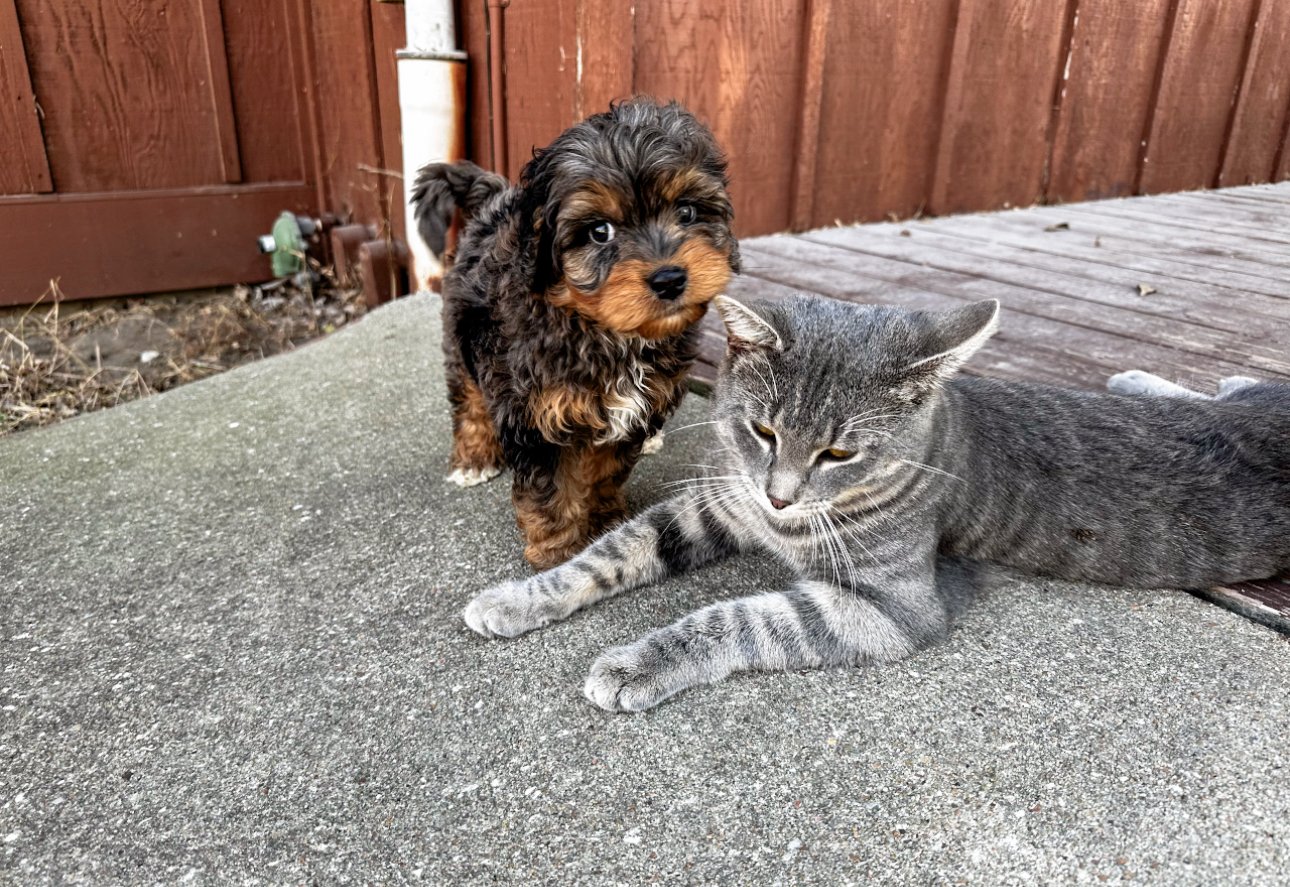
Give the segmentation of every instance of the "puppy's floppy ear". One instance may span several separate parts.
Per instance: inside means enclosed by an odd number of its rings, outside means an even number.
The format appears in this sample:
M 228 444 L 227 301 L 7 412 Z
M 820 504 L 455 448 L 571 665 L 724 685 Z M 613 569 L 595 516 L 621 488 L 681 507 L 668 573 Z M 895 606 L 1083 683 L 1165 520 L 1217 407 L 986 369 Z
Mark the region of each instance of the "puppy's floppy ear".
M 552 150 L 548 148 L 535 150 L 533 158 L 525 166 L 520 177 L 521 197 L 518 209 L 521 214 L 520 237 L 528 246 L 533 266 L 532 291 L 541 293 L 558 283 L 563 275 L 559 259 L 557 222 L 560 203 L 553 193 L 554 178 Z
M 784 347 L 783 339 L 773 325 L 767 320 L 744 304 L 726 296 L 717 296 L 713 301 L 727 328 L 728 352 L 732 357 L 758 351 L 782 351 Z

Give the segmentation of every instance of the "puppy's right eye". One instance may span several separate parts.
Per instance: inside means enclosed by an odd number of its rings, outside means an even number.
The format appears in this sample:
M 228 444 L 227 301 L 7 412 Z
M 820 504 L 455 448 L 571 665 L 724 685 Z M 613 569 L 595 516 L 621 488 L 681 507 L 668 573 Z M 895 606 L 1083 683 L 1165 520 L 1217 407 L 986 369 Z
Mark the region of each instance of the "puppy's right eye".
M 610 242 L 614 239 L 615 233 L 615 228 L 610 222 L 602 221 L 591 226 L 589 230 L 590 239 L 594 242 L 600 244 L 605 244 Z

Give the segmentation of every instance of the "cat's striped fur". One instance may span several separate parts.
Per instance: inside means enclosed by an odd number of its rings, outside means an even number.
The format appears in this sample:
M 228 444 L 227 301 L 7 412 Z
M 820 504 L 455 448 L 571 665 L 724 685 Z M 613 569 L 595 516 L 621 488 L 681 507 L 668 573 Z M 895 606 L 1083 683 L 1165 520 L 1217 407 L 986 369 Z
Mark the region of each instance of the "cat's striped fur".
M 940 315 L 805 299 L 755 311 L 724 298 L 717 301 L 731 335 L 713 412 L 721 448 L 721 470 L 604 536 L 573 560 L 544 574 L 484 591 L 465 610 L 468 626 L 487 637 L 512 637 L 562 619 L 592 603 L 750 548 L 769 551 L 794 568 L 799 578 L 791 589 L 717 603 L 602 656 L 593 664 L 584 692 L 596 704 L 609 710 L 642 710 L 685 688 L 744 670 L 777 670 L 893 661 L 938 641 L 972 598 L 974 561 L 989 560 L 1052 576 L 1147 586 L 1193 586 L 1269 575 L 1290 567 L 1290 388 L 1231 379 L 1215 401 L 1139 373 L 1115 377 L 1112 390 L 1162 396 L 1128 397 L 949 378 L 994 329 L 998 306 L 991 301 Z

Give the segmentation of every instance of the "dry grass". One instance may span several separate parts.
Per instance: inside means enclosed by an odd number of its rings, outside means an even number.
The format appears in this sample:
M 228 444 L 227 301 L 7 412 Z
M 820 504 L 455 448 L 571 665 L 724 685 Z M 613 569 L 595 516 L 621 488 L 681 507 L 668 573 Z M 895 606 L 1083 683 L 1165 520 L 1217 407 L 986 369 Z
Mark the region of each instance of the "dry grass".
M 364 312 L 359 290 L 342 286 L 324 273 L 324 284 L 315 292 L 286 283 L 236 289 L 198 295 L 119 300 L 109 304 L 67 305 L 54 284 L 37 305 L 0 316 L 0 435 L 47 425 L 84 413 L 120 404 L 227 370 L 243 363 L 282 352 L 337 329 Z

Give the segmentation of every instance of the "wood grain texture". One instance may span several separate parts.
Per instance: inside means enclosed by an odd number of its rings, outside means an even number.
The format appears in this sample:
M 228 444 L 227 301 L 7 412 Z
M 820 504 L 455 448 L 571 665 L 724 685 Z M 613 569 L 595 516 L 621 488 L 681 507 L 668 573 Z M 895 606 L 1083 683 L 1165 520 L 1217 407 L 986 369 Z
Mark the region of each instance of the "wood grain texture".
M 1133 194 L 1138 174 L 1140 146 L 1136 135 L 1144 132 L 1151 116 L 1154 82 L 1165 40 L 1170 0 L 1138 0 L 1130 4 L 1119 0 L 1080 0 L 1073 27 L 1068 72 L 1065 80 L 1054 134 L 1046 198 L 1051 202 L 1084 200 Z
M 852 301 L 891 303 L 916 308 L 943 308 L 988 295 L 1003 298 L 1006 308 L 1000 332 L 967 367 L 973 374 L 1101 389 L 1109 375 L 1134 364 L 1203 388 L 1234 372 L 1266 378 L 1290 378 L 1290 361 L 1282 344 L 1290 339 L 1290 284 L 1280 283 L 1280 298 L 1245 292 L 1241 276 L 1210 269 L 1211 283 L 1193 279 L 1200 267 L 1179 262 L 1188 252 L 1163 242 L 1134 242 L 1125 249 L 1092 246 L 1093 237 L 1078 220 L 1069 231 L 1044 232 L 1049 221 L 1034 210 L 845 228 L 827 228 L 801 235 L 745 239 L 745 274 L 731 284 L 735 297 L 780 299 L 804 291 Z M 1161 198 L 1141 198 L 1115 203 L 1189 222 L 1207 217 L 1206 203 L 1246 198 L 1255 211 L 1290 192 L 1285 186 L 1196 195 L 1196 205 L 1168 207 Z M 717 324 L 705 322 L 696 379 L 711 382 L 725 345 Z M 1145 297 L 1136 290 L 1141 281 L 1159 287 L 1159 292 Z M 1093 203 L 1081 208 L 1093 214 L 1109 204 Z M 1044 215 L 1061 214 L 1064 208 L 1043 210 Z
M 793 230 L 804 230 L 812 225 L 817 179 L 822 106 L 825 89 L 825 70 L 833 0 L 807 0 L 800 98 L 800 120 L 795 151 L 790 217 Z
M 1041 197 L 1057 78 L 1064 60 L 1068 4 L 1056 2 L 1037 3 L 1026 0 L 962 0 L 955 33 L 944 116 L 930 209 L 937 214 L 1032 204 Z
M 374 42 L 367 0 L 313 0 L 307 4 L 315 63 L 311 70 L 320 119 L 320 147 L 326 192 L 325 206 L 361 222 L 385 220 L 382 177 L 377 171 L 384 167 L 381 134 L 379 91 L 370 48 Z
M 1032 262 L 1020 249 L 989 245 L 975 250 L 964 248 L 964 242 L 941 236 L 934 226 L 919 226 L 906 237 L 883 226 L 869 226 L 864 229 L 824 229 L 804 235 L 805 240 L 838 246 L 855 252 L 903 262 L 952 274 L 966 275 L 1010 287 L 1021 287 L 1059 297 L 1061 301 L 1107 307 L 1124 328 L 1138 322 L 1132 315 L 1146 315 L 1142 331 L 1145 336 L 1162 320 L 1172 325 L 1191 325 L 1208 328 L 1209 332 L 1197 336 L 1196 343 L 1212 342 L 1219 349 L 1232 342 L 1242 343 L 1284 368 L 1290 368 L 1290 358 L 1280 346 L 1263 341 L 1268 323 L 1290 329 L 1290 301 L 1253 295 L 1238 316 L 1231 311 L 1230 295 L 1214 288 L 1190 287 L 1180 290 L 1167 285 L 1144 298 L 1136 287 L 1139 282 L 1109 283 L 1080 274 L 1080 262 L 1069 260 L 1049 264 Z
M 206 185 L 224 182 L 216 110 L 212 102 L 202 16 L 197 0 L 87 0 L 75 3 L 16 0 L 34 88 L 44 111 L 44 134 L 52 174 L 60 193 Z
M 1108 220 L 1100 218 L 1077 224 L 1068 214 L 1018 218 L 1019 214 L 983 215 L 974 225 L 949 228 L 956 235 L 1011 243 L 1055 255 L 1073 257 L 1123 268 L 1212 284 L 1234 291 L 1258 293 L 1278 298 L 1290 297 L 1286 281 L 1274 279 L 1276 269 L 1263 264 L 1220 259 L 1209 245 L 1198 251 L 1168 240 L 1145 241 L 1139 237 L 1125 236 L 1124 231 L 1132 226 L 1112 226 Z M 1069 230 L 1047 231 L 1061 221 L 1071 225 Z
M 53 188 L 40 125 L 36 101 L 28 72 L 28 65 L 15 8 L 12 3 L 0 3 L 0 155 L 5 159 L 0 164 L 0 194 L 18 194 L 48 192 Z
M 813 219 L 815 225 L 911 216 L 929 204 L 947 84 L 958 0 L 897 0 L 884 4 L 835 2 L 829 26 L 828 49 L 825 61 Z
M 742 235 L 784 230 L 791 225 L 792 185 L 791 167 L 797 143 L 804 22 L 802 4 L 788 0 L 749 0 L 739 3 L 695 3 L 690 0 L 636 0 L 636 89 L 658 97 L 680 99 L 711 127 L 729 157 L 737 232 Z
M 304 181 L 308 178 L 301 130 L 308 125 L 307 110 L 298 89 L 293 64 L 300 32 L 292 26 L 290 4 L 265 4 L 257 0 L 221 0 L 233 111 L 236 123 L 243 182 Z
M 635 3 L 619 0 L 579 0 L 577 8 L 576 81 L 573 119 L 578 120 L 607 110 L 611 102 L 631 97 L 634 89 L 634 59 Z
M 466 157 L 486 168 L 490 168 L 491 148 L 489 89 L 488 47 L 485 8 L 483 0 L 454 0 L 458 28 L 458 43 L 465 52 L 467 69 L 466 86 L 467 105 L 466 122 L 467 136 Z
M 573 122 L 577 100 L 577 0 L 528 0 L 507 6 L 504 16 L 508 175 L 514 179 L 532 156 L 534 148 L 544 147 Z
M 882 281 L 968 301 L 997 297 L 1012 314 L 1058 322 L 1087 333 L 1093 331 L 1135 340 L 1163 350 L 1146 364 L 1174 374 L 1185 373 L 1196 359 L 1236 372 L 1243 366 L 1254 367 L 1260 372 L 1290 379 L 1290 358 L 1279 348 L 1260 345 L 1246 337 L 1154 313 L 1139 312 L 1126 300 L 1096 302 L 1072 295 L 1058 282 L 1010 284 L 994 276 L 910 259 L 911 244 L 882 244 L 860 229 L 841 228 L 818 231 L 789 243 L 787 239 L 767 240 L 746 251 L 745 262 L 754 274 L 770 252 L 785 260 L 781 282 L 807 281 L 816 278 L 823 268 L 837 270 L 858 278 Z M 1268 324 L 1263 331 L 1279 330 L 1290 333 L 1290 319 Z M 1123 356 L 1108 346 L 1105 355 Z M 1146 360 L 1146 344 L 1137 348 Z
M 1272 181 L 1279 181 L 1290 180 L 1290 110 L 1288 108 L 1286 129 L 1276 164 L 1276 170 Z
M 1243 70 L 1256 0 L 1180 0 L 1162 71 L 1158 96 L 1143 163 L 1139 191 L 1147 194 L 1211 186 L 1217 176 Z
M 1240 335 L 1267 318 L 1290 323 L 1290 300 L 1248 292 L 1240 293 L 1241 312 L 1232 312 L 1233 292 L 1226 287 L 1151 271 L 1132 270 L 1107 263 L 1031 249 L 1021 238 L 1008 241 L 998 236 L 987 239 L 973 239 L 940 226 L 918 225 L 907 228 L 909 235 L 895 235 L 938 250 L 939 256 L 926 262 L 959 270 L 970 270 L 985 277 L 1040 288 L 1053 287 L 1062 292 L 1071 291 L 1088 300 L 1135 304 L 1138 311 L 1163 314 Z M 1138 287 L 1143 284 L 1155 290 L 1148 299 L 1142 296 Z
M 225 31 L 220 0 L 197 0 L 201 21 L 201 32 L 206 68 L 206 78 L 222 172 L 222 180 L 226 183 L 236 183 L 243 180 L 225 40 Z
M 403 208 L 402 136 L 397 73 L 397 51 L 405 45 L 406 28 L 404 4 L 375 2 L 368 0 L 373 38 L 370 49 L 377 91 L 377 113 L 381 153 L 380 173 L 371 173 L 374 183 L 380 190 L 381 209 L 388 234 L 406 243 L 406 218 Z
M 1287 124 L 1287 115 L 1290 110 L 1290 3 L 1283 0 L 1263 0 L 1260 4 L 1222 166 L 1216 184 L 1221 187 L 1269 181 L 1275 177 L 1275 165 Z
M 63 197 L 0 198 L 0 217 L 6 235 L 0 239 L 0 305 L 28 304 L 39 298 L 56 278 L 64 296 L 71 299 L 177 290 L 270 279 L 271 271 L 267 258 L 254 249 L 255 236 L 264 232 L 266 223 L 285 208 L 304 213 L 312 207 L 313 192 L 307 185 L 216 186 L 201 190 L 157 190 Z

